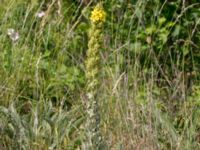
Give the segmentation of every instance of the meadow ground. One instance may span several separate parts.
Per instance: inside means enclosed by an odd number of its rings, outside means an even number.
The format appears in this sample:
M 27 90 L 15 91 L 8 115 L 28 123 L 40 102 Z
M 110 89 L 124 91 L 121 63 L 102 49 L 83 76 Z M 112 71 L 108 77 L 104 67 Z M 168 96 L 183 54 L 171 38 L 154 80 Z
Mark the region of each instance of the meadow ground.
M 113 150 L 163 150 L 174 149 L 181 150 L 200 149 L 200 88 L 199 84 L 200 52 L 200 4 L 198 0 L 132 0 L 102 0 L 106 16 L 105 21 L 101 29 L 102 39 L 101 44 L 98 77 L 98 94 L 100 121 L 100 131 L 107 148 Z M 0 0 L 0 150 L 65 150 L 82 149 L 86 136 L 85 125 L 87 121 L 87 90 L 86 86 L 88 81 L 87 52 L 90 47 L 91 33 L 89 34 L 91 28 L 91 12 L 96 4 L 96 2 L 72 0 Z

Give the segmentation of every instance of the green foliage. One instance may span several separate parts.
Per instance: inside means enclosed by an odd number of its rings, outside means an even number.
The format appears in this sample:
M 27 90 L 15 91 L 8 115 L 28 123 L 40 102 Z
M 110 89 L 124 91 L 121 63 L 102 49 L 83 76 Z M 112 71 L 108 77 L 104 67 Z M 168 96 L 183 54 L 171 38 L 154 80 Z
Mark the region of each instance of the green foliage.
M 44 101 L 37 104 L 31 103 L 33 102 L 25 103 L 28 105 L 18 106 L 16 110 L 15 104 L 11 104 L 9 108 L 0 107 L 0 115 L 1 113 L 0 121 L 1 119 L 0 128 L 1 141 L 0 143 L 1 147 L 5 149 L 73 149 L 81 146 L 78 141 L 84 136 L 80 128 L 79 128 L 84 119 L 84 117 L 80 110 L 82 108 L 73 108 L 70 113 L 64 109 L 60 107 L 54 108 L 51 102 L 44 102 Z M 20 114 L 21 109 L 25 109 L 25 107 L 31 107 L 31 111 L 27 114 Z
M 103 4 L 107 15 L 105 25 L 103 29 L 103 45 L 99 57 L 102 69 L 99 75 L 100 80 L 99 85 L 99 95 L 101 123 L 100 128 L 102 136 L 110 149 L 165 149 L 199 149 L 200 138 L 199 109 L 199 81 L 200 55 L 199 51 L 200 45 L 200 35 L 199 31 L 200 25 L 200 4 L 198 0 L 103 0 Z M 88 45 L 88 32 L 90 28 L 89 16 L 96 2 L 73 0 L 0 0 L 0 110 L 0 150 L 15 149 L 81 149 L 85 132 L 83 126 L 85 122 L 85 104 L 87 100 L 85 93 L 86 89 L 86 71 L 85 62 Z M 14 29 L 14 33 L 8 34 L 8 29 Z M 42 11 L 45 16 L 37 17 Z M 19 39 L 13 39 L 18 33 Z

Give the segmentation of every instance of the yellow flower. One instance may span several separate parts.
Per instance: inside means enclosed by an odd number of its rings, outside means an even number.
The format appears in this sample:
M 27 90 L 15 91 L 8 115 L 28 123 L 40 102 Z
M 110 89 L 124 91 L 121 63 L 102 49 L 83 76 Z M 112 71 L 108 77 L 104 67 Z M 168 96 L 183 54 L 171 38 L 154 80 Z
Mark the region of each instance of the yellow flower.
M 93 23 L 104 22 L 106 17 L 106 13 L 105 12 L 100 6 L 96 6 L 92 12 L 91 15 L 90 19 Z

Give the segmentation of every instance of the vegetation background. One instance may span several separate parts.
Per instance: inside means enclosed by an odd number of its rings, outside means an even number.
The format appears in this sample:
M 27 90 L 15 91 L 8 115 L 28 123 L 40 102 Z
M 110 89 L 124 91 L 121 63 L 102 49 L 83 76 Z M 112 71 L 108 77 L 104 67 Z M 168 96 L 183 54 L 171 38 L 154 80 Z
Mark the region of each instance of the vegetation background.
M 100 97 L 101 132 L 109 149 L 118 150 L 136 150 L 173 149 L 181 150 L 200 149 L 200 87 L 199 83 L 200 75 L 200 0 L 102 0 L 107 15 L 104 27 L 103 49 L 101 51 L 101 81 L 99 99 Z M 62 0 L 0 0 L 0 150 L 67 150 L 80 149 L 85 135 L 84 127 L 85 121 L 85 104 L 87 100 L 85 93 L 85 63 L 88 40 L 88 30 L 90 26 L 89 15 L 97 1 Z

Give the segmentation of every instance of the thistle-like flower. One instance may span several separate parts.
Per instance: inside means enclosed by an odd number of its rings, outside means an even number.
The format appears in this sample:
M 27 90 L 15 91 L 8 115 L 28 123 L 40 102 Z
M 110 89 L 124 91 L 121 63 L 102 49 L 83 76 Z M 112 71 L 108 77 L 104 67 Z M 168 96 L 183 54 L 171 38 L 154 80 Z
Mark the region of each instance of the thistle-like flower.
M 100 51 L 102 47 L 102 30 L 103 22 L 105 22 L 105 18 L 106 14 L 101 5 L 99 3 L 94 9 L 91 14 L 90 21 L 91 19 L 91 27 L 89 31 L 89 38 L 87 55 L 86 66 L 87 89 L 88 102 L 87 105 L 87 123 L 86 121 L 87 137 L 86 147 L 85 149 L 91 150 L 96 149 L 94 150 L 99 149 L 102 142 L 102 138 L 100 132 L 100 126 L 99 103 L 98 92 L 100 81 L 99 75 L 100 73 Z
M 36 13 L 36 17 L 41 18 L 45 16 L 45 12 L 43 11 Z

